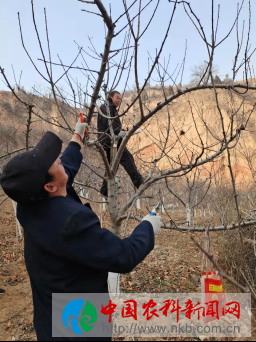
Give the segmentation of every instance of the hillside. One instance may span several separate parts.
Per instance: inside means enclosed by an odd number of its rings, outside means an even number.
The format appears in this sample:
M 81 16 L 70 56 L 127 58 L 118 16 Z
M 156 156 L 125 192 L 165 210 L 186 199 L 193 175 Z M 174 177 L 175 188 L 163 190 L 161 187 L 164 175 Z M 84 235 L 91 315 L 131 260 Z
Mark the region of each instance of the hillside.
M 0 115 L 1 125 L 0 148 L 0 152 L 7 152 L 5 145 L 10 144 L 9 152 L 13 146 L 13 148 L 22 148 L 25 144 L 24 132 L 26 131 L 26 127 L 28 116 L 28 111 L 10 92 L 0 91 Z M 47 99 L 32 95 L 27 96 L 20 92 L 19 94 L 22 99 L 27 100 L 35 106 L 35 112 L 48 120 L 50 116 L 54 119 L 58 120 L 63 125 L 63 119 L 58 117 L 58 111 L 53 101 Z M 32 120 L 30 145 L 35 144 L 38 139 L 43 135 L 45 131 L 50 130 L 58 134 L 63 134 L 59 127 L 50 124 L 33 115 Z M 71 121 L 75 121 L 68 112 L 69 108 L 63 104 L 60 104 L 63 109 L 63 112 L 71 117 Z
M 168 156 L 177 161 L 180 157 L 183 163 L 188 163 L 185 157 L 185 152 L 181 153 L 183 145 L 188 153 L 197 152 L 201 151 L 201 138 L 205 145 L 212 145 L 216 144 L 217 139 L 223 140 L 222 127 L 219 112 L 217 108 L 214 91 L 210 90 L 199 91 L 184 95 L 169 105 L 170 125 L 168 144 L 166 149 Z M 152 161 L 158 158 L 161 154 L 162 148 L 168 133 L 168 115 L 166 107 L 155 116 L 141 129 L 142 131 L 135 135 L 130 142 L 130 147 L 139 160 Z M 223 114 L 225 129 L 227 130 L 230 126 L 230 118 L 232 114 L 238 110 L 234 115 L 236 128 L 244 124 L 251 113 L 252 109 L 255 104 L 255 98 L 253 94 L 248 94 L 244 100 L 241 96 L 233 95 L 231 99 L 228 91 L 223 90 L 218 91 L 220 108 Z M 232 150 L 232 161 L 238 182 L 240 183 L 244 180 L 252 181 L 252 176 L 246 158 L 239 152 L 244 150 L 245 144 L 249 155 L 253 156 L 256 144 L 256 112 L 254 111 L 251 116 L 246 131 L 242 132 L 240 141 L 236 149 Z M 151 100 L 149 108 L 154 108 L 164 98 L 161 95 L 161 90 L 153 89 L 149 92 Z M 216 168 L 220 168 L 222 172 L 223 176 L 229 176 L 227 165 L 226 154 L 218 159 Z M 164 171 L 170 169 L 170 162 L 169 158 L 165 157 L 158 164 L 159 170 Z M 124 126 L 131 124 L 132 113 L 124 121 Z M 221 144 L 217 144 L 209 154 L 204 153 L 204 157 L 211 155 Z M 136 104 L 134 112 L 137 120 L 139 114 L 138 107 Z M 213 164 L 209 164 L 206 168 L 210 169 Z M 198 126 L 196 130 L 194 120 Z M 128 97 L 125 101 L 130 102 Z M 159 95 L 155 99 L 157 92 Z M 205 126 L 209 128 L 208 132 Z M 180 139 L 179 143 L 176 142 Z M 200 136 L 197 133 L 197 129 Z
M 220 145 L 216 139 L 223 140 L 220 116 L 216 105 L 214 92 L 209 90 L 184 95 L 168 106 L 170 121 L 168 127 L 168 114 L 166 108 L 162 110 L 154 117 L 130 140 L 129 147 L 139 164 L 153 161 L 161 155 L 161 148 L 164 144 L 167 133 L 169 136 L 165 153 L 174 160 L 173 168 L 178 159 L 187 164 L 186 154 L 199 153 L 201 144 L 200 137 L 205 144 L 214 146 L 211 151 L 216 150 Z M 18 102 L 10 92 L 0 91 L 0 116 L 1 124 L 0 147 L 0 155 L 25 147 L 25 136 L 28 114 L 27 109 Z M 58 125 L 65 125 L 65 118 L 74 128 L 76 117 L 76 111 L 69 107 L 64 102 L 58 103 L 64 113 L 64 119 L 59 115 L 56 104 L 51 100 L 33 95 L 29 95 L 29 100 L 35 105 L 37 116 L 33 115 L 29 143 L 33 146 L 46 131 L 50 130 L 61 136 L 64 142 L 68 142 L 71 134 L 58 127 Z M 253 112 L 247 131 L 242 133 L 241 141 L 237 147 L 232 153 L 232 160 L 239 183 L 244 180 L 252 180 L 251 172 L 245 159 L 240 152 L 242 144 L 246 143 L 249 154 L 253 155 L 256 143 L 256 114 Z M 231 113 L 241 106 L 242 98 L 237 95 L 233 95 L 232 102 L 228 91 L 219 91 L 220 107 L 224 115 L 225 128 L 229 126 Z M 235 116 L 235 120 L 238 127 L 242 124 L 242 116 L 244 112 L 246 119 L 255 102 L 253 94 L 246 96 L 243 105 Z M 146 99 L 148 107 L 152 108 L 162 101 L 161 88 L 151 88 L 146 91 Z M 126 116 L 122 118 L 124 128 L 129 128 L 139 117 L 139 107 L 137 102 Z M 157 165 L 158 169 L 162 171 L 170 169 L 170 159 L 164 156 Z M 218 160 L 217 167 L 221 167 L 224 177 L 227 172 L 225 155 Z M 132 101 L 132 94 L 128 93 L 124 98 L 124 106 Z M 148 171 L 151 164 L 146 164 L 144 171 Z M 195 120 L 200 138 L 194 124 Z M 96 126 L 95 118 L 92 125 Z M 54 126 L 47 122 L 54 122 Z M 23 98 L 27 95 L 20 94 Z M 205 125 L 209 128 L 207 132 Z M 184 151 L 181 150 L 184 145 Z

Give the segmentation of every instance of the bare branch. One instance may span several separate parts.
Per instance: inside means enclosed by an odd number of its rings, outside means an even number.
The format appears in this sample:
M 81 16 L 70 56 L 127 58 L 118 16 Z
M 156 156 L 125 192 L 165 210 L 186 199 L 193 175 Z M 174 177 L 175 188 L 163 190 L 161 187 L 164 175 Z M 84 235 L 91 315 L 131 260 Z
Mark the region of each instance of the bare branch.
M 105 50 L 103 54 L 101 67 L 100 70 L 99 74 L 94 90 L 88 115 L 87 121 L 90 123 L 93 115 L 96 103 L 104 77 L 106 70 L 107 65 L 111 47 L 111 45 L 113 37 L 115 25 L 114 25 L 105 8 L 100 0 L 95 0 L 95 3 L 100 11 L 108 28 L 108 33 L 106 39 Z
M 246 288 L 243 286 L 239 284 L 233 279 L 226 275 L 226 273 L 222 270 L 218 264 L 214 259 L 213 256 L 206 252 L 192 236 L 191 239 L 195 244 L 207 257 L 214 265 L 218 270 L 220 275 L 224 278 L 230 283 L 234 285 L 241 290 L 246 293 L 250 292 L 248 288 Z M 252 292 L 252 296 L 254 297 L 254 295 Z M 256 298 L 256 297 L 254 298 L 255 300 Z

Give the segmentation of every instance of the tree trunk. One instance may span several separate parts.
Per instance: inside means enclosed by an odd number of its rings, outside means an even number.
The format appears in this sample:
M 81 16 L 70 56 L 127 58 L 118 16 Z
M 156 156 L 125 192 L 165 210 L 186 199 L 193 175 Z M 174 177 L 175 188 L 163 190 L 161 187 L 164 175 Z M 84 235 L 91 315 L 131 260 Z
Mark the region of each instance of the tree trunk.
M 186 206 L 186 210 L 187 218 L 188 226 L 191 226 L 191 207 L 190 209 L 189 205 Z
M 117 222 L 118 207 L 118 203 L 116 191 L 116 184 L 114 176 L 112 179 L 108 179 L 108 191 L 109 211 L 112 224 L 112 229 L 115 235 L 120 236 L 120 227 L 117 226 Z
M 114 177 L 112 179 L 108 180 L 108 193 L 109 207 L 109 211 L 112 223 L 112 229 L 113 233 L 121 238 L 121 226 L 122 222 L 117 220 L 118 212 L 118 204 L 119 186 L 118 181 L 119 180 Z M 120 292 L 120 274 L 112 273 L 110 271 L 108 278 L 109 293 L 119 294 Z

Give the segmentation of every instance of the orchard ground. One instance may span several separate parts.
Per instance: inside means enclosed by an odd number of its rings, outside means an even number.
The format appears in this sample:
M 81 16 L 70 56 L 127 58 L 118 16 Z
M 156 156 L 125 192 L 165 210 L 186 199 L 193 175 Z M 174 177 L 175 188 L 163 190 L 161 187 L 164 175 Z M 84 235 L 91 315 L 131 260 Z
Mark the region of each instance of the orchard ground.
M 190 238 L 190 233 L 186 234 L 170 230 L 162 230 L 160 234 L 156 239 L 156 245 L 154 251 L 131 273 L 121 277 L 121 290 L 128 293 L 154 293 L 158 292 L 177 293 L 189 293 L 201 291 L 200 282 L 200 278 L 202 263 L 202 254 L 194 245 Z M 12 202 L 8 199 L 0 208 L 0 288 L 5 289 L 6 293 L 0 297 L 0 341 L 36 341 L 36 336 L 33 324 L 33 307 L 31 289 L 29 280 L 24 261 L 23 239 L 16 239 L 16 224 Z M 212 234 L 212 244 L 216 247 L 221 245 L 222 234 Z M 225 266 L 221 261 L 222 250 L 215 250 L 216 257 L 218 261 L 225 270 Z M 224 281 L 224 287 L 226 292 L 236 292 L 236 289 L 231 286 Z M 127 235 L 131 233 L 137 223 L 131 221 L 128 228 Z M 103 217 L 103 226 L 110 229 L 110 222 L 107 217 Z M 193 234 L 201 244 L 203 242 L 204 234 Z M 185 339 L 161 339 L 164 340 L 183 340 Z

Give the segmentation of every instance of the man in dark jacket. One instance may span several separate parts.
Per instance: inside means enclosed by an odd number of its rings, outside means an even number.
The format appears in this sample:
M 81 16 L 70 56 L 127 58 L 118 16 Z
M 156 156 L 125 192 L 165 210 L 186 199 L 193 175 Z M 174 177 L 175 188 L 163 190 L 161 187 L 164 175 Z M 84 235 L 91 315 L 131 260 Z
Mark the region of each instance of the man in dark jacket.
M 159 232 L 161 225 L 160 218 L 147 216 L 130 237 L 122 240 L 109 231 L 101 228 L 99 220 L 93 211 L 83 205 L 72 186 L 73 182 L 82 162 L 82 155 L 80 151 L 85 130 L 86 124 L 78 123 L 72 140 L 60 159 L 58 158 L 62 147 L 62 141 L 53 133 L 47 132 L 33 150 L 14 157 L 5 167 L 1 179 L 1 184 L 3 189 L 9 197 L 18 202 L 17 216 L 24 229 L 25 253 L 25 260 L 32 287 L 34 310 L 34 324 L 37 335 L 39 341 L 66 340 L 74 340 L 69 338 L 63 339 L 52 338 L 52 293 L 108 293 L 108 272 L 119 273 L 126 273 L 131 271 L 154 249 L 154 235 Z M 89 339 L 78 338 L 83 342 Z
M 125 137 L 126 133 L 122 128 L 121 120 L 119 118 L 117 109 L 121 104 L 121 97 L 120 92 L 114 91 L 110 93 L 108 101 L 109 101 L 109 112 L 111 117 L 116 119 L 111 120 L 113 129 L 115 135 L 120 137 L 118 144 L 118 149 L 120 146 L 123 138 Z M 121 164 L 129 175 L 134 185 L 137 189 L 141 186 L 143 182 L 143 178 L 138 171 L 133 157 L 126 147 L 120 161 Z M 98 132 L 101 133 L 100 142 L 106 152 L 109 163 L 110 163 L 111 151 L 111 146 L 110 129 L 109 120 L 98 113 Z M 100 192 L 103 196 L 108 197 L 108 192 L 107 183 L 108 182 L 104 181 Z M 101 112 L 106 116 L 108 116 L 108 111 L 105 104 L 100 107 Z

